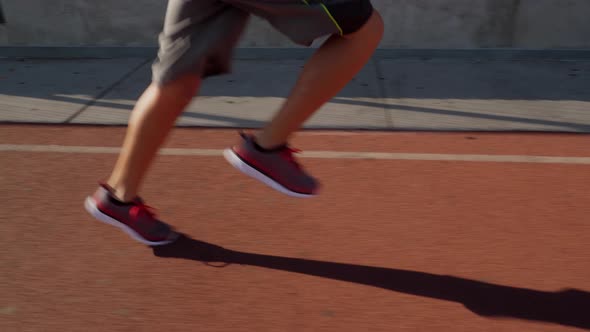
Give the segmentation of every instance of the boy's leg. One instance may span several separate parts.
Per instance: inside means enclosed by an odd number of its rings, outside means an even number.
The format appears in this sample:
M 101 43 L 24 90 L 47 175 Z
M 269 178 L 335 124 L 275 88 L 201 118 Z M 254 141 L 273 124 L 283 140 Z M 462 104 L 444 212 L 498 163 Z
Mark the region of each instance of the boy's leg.
M 373 10 L 368 0 L 330 1 L 321 2 L 309 0 L 309 17 L 302 22 L 298 16 L 275 17 L 269 14 L 270 21 L 293 38 L 302 40 L 320 31 L 329 31 L 333 24 L 324 11 L 330 11 L 329 6 L 331 1 L 334 15 L 329 15 L 334 22 L 340 19 L 343 24 L 338 26 L 339 34 L 334 31 L 332 36 L 320 47 L 307 63 L 285 103 L 269 124 L 256 135 L 242 135 L 243 139 L 240 143 L 226 150 L 224 154 L 229 163 L 244 173 L 285 194 L 296 197 L 311 197 L 318 193 L 319 187 L 317 180 L 309 175 L 305 171 L 292 155 L 294 150 L 288 147 L 287 143 L 291 135 L 314 113 L 324 104 L 336 95 L 360 70 L 368 61 L 380 42 L 384 29 L 382 20 L 377 11 Z M 300 29 L 292 29 L 294 25 Z
M 131 116 L 127 133 L 121 154 L 107 183 L 115 190 L 116 194 L 121 200 L 128 201 L 136 197 L 142 180 L 157 151 L 174 125 L 177 118 L 196 95 L 203 77 L 223 73 L 229 71 L 230 51 L 237 41 L 247 21 L 247 14 L 235 8 L 230 8 L 215 0 L 188 1 L 184 0 L 169 0 L 164 29 L 160 36 L 160 48 L 158 60 L 154 65 L 154 80 L 139 100 Z
M 229 71 L 231 52 L 247 21 L 247 13 L 214 0 L 189 1 L 185 0 L 169 0 L 164 29 L 160 36 L 160 48 L 157 60 L 153 67 L 153 81 L 138 100 L 132 112 L 121 152 L 109 179 L 87 198 L 85 206 L 89 213 L 99 220 L 122 229 L 137 241 L 150 245 L 160 245 L 169 243 L 177 238 L 177 234 L 168 225 L 156 218 L 153 212 L 138 195 L 139 188 L 156 154 L 173 127 L 178 117 L 195 96 L 203 78 Z
M 257 141 L 259 145 L 265 148 L 275 147 L 283 144 L 288 141 L 290 135 L 296 131 L 309 117 L 344 88 L 368 61 L 377 47 L 383 35 L 383 22 L 378 12 L 374 11 L 370 19 L 360 30 L 349 36 L 343 37 L 336 35 L 329 38 L 310 59 L 305 66 L 296 84 L 282 107 L 269 124 L 257 136 Z
M 190 74 L 162 86 L 151 84 L 140 97 L 132 113 L 121 152 L 109 180 L 100 186 L 93 195 L 87 198 L 85 205 L 88 212 L 100 221 L 120 228 L 137 241 L 151 246 L 168 244 L 177 239 L 178 235 L 169 225 L 157 219 L 154 213 L 141 199 L 137 194 L 140 185 L 159 148 L 170 132 L 178 116 L 190 102 L 198 89 L 200 82 L 200 77 Z
M 151 84 L 139 99 L 131 115 L 123 147 L 113 171 L 107 184 L 115 190 L 114 194 L 122 201 L 127 202 L 131 201 L 137 196 L 140 184 L 155 155 L 174 125 L 178 117 L 192 100 L 198 90 L 201 80 L 197 75 L 189 74 L 163 86 Z

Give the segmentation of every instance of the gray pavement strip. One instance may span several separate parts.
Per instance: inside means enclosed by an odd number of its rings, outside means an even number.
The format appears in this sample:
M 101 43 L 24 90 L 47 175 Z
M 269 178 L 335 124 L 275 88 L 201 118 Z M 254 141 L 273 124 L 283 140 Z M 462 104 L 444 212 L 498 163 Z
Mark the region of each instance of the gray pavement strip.
M 590 61 L 569 61 L 540 59 L 522 60 L 443 59 L 375 58 L 343 90 L 308 121 L 303 127 L 313 129 L 444 130 L 590 132 Z M 150 81 L 151 75 L 149 61 L 144 58 L 128 59 L 74 59 L 0 60 L 0 122 L 72 123 L 77 124 L 125 125 L 135 102 Z M 284 101 L 305 61 L 290 59 L 274 60 L 246 59 L 235 61 L 233 73 L 206 80 L 199 95 L 177 122 L 177 126 L 258 128 L 268 121 Z
M 232 74 L 208 79 L 204 82 L 198 98 L 190 105 L 177 122 L 178 126 L 243 127 L 261 127 L 266 123 L 286 98 L 304 63 L 302 60 L 261 61 L 255 60 L 243 60 L 235 62 Z M 127 80 L 113 89 L 74 119 L 71 123 L 96 123 L 123 124 L 127 122 L 133 103 L 150 81 L 150 68 L 146 67 L 138 71 Z M 353 103 L 345 104 L 341 103 L 328 103 L 305 124 L 306 129 L 319 127 L 383 129 L 388 128 L 383 106 L 361 105 Z M 338 96 L 342 98 L 352 98 L 356 100 L 379 101 L 381 88 L 375 76 L 373 67 L 369 64 L 357 76 Z
M 0 60 L 0 117 L 2 121 L 16 122 L 20 121 L 46 123 L 62 123 L 82 109 L 128 73 L 132 69 L 145 62 L 145 59 L 89 60 L 70 61 L 66 60 L 5 60 Z

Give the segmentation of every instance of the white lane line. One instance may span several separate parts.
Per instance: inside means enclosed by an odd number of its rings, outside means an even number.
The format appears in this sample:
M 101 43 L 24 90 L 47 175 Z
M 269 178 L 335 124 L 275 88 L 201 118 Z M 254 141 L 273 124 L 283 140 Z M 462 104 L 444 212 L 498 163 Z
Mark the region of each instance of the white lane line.
M 62 153 L 102 154 L 117 154 L 122 150 L 117 147 L 83 146 L 73 146 L 51 145 L 29 145 L 7 144 L 0 144 L 0 152 L 6 152 L 10 151 L 15 152 L 29 152 Z M 164 155 L 195 156 L 222 156 L 222 150 L 198 149 L 172 149 L 162 149 L 159 153 Z
M 485 155 L 463 154 L 444 154 L 408 153 L 364 152 L 313 151 L 301 152 L 301 156 L 305 158 L 328 159 L 362 159 L 385 160 L 405 160 L 428 161 L 459 161 L 482 162 L 517 163 L 536 163 L 559 164 L 590 164 L 590 157 L 535 156 L 525 155 Z M 116 154 L 120 152 L 120 148 L 115 147 L 83 146 L 38 145 L 0 144 L 0 152 L 33 152 L 56 153 L 112 154 Z M 223 150 L 212 149 L 180 148 L 166 148 L 159 151 L 160 155 L 187 156 L 222 156 Z

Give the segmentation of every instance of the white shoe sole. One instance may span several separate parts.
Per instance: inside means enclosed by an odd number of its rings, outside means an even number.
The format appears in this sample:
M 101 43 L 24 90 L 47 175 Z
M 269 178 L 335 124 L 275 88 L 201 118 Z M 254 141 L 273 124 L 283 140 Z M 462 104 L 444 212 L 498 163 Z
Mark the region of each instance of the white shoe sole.
M 130 237 L 139 242 L 151 246 L 158 246 L 170 244 L 176 240 L 178 236 L 173 239 L 164 241 L 159 241 L 155 242 L 146 240 L 139 234 L 129 227 L 122 223 L 116 220 L 101 212 L 97 207 L 94 201 L 91 197 L 87 197 L 85 201 L 85 207 L 88 212 L 94 217 L 98 220 L 102 222 L 119 228 L 129 235 Z
M 234 167 L 238 170 L 247 175 L 282 193 L 292 197 L 303 198 L 308 198 L 316 196 L 311 194 L 303 194 L 292 191 L 283 186 L 264 174 L 249 165 L 243 161 L 236 154 L 231 148 L 226 148 L 223 153 L 226 160 Z

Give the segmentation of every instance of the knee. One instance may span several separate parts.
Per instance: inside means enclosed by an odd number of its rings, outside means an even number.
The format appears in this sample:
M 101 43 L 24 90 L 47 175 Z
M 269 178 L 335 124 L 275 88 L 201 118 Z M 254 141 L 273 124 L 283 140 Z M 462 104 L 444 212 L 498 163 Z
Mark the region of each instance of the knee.
M 341 36 L 346 39 L 352 39 L 357 37 L 361 38 L 366 41 L 370 42 L 379 43 L 383 37 L 384 31 L 384 22 L 379 12 L 375 8 L 369 16 L 359 28 L 350 33 Z
M 382 17 L 377 10 L 373 10 L 369 18 L 366 23 L 362 26 L 360 30 L 354 33 L 353 35 L 361 31 L 368 35 L 373 36 L 381 41 L 384 31 L 384 22 Z
M 384 32 L 384 22 L 382 17 L 378 11 L 374 10 L 367 24 L 371 24 L 371 28 L 373 33 L 380 36 L 380 40 Z

